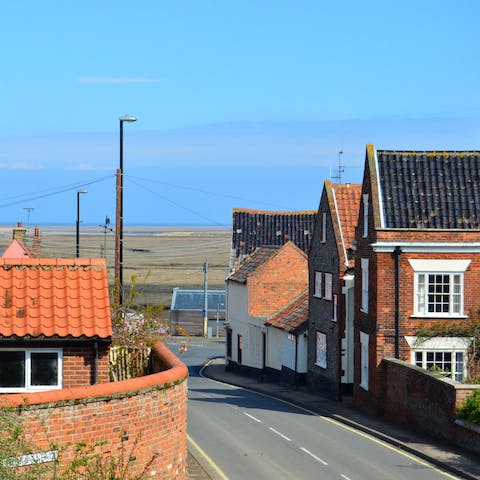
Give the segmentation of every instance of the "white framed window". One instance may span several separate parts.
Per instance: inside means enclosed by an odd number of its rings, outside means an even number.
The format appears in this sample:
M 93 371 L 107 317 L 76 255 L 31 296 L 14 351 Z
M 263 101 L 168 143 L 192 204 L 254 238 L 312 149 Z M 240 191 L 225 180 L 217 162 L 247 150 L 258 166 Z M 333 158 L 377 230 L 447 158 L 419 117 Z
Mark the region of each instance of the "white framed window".
M 323 294 L 322 288 L 323 284 L 322 280 L 323 274 L 322 272 L 315 272 L 314 285 L 314 297 L 321 298 L 322 298 Z
M 363 233 L 362 235 L 365 239 L 368 235 L 368 221 L 369 201 L 369 195 L 367 194 L 363 194 Z
M 414 361 L 415 365 L 430 371 L 437 371 L 442 374 L 459 382 L 463 381 L 465 377 L 466 356 L 466 352 L 438 351 L 414 351 L 415 358 Z
M 415 315 L 438 317 L 450 317 L 463 316 L 463 273 L 415 272 Z
M 316 357 L 315 364 L 322 368 L 327 368 L 327 343 L 326 334 L 320 332 L 316 332 Z
M 369 335 L 363 332 L 360 332 L 360 344 L 361 358 L 360 381 L 360 385 L 363 389 L 368 390 L 368 386 L 369 380 L 368 382 L 369 370 Z
M 332 283 L 333 275 L 330 273 L 325 273 L 324 276 L 324 284 L 325 282 L 324 289 L 324 298 L 327 300 L 332 300 Z
M 435 337 L 424 339 L 406 336 L 405 338 L 411 349 L 411 362 L 417 366 L 429 371 L 438 372 L 456 381 L 461 382 L 468 376 L 467 369 L 467 353 L 472 340 L 464 337 Z
M 335 294 L 333 296 L 333 317 L 332 321 L 337 322 L 338 316 L 338 296 L 339 295 Z
M 326 243 L 327 237 L 327 216 L 326 212 L 322 212 L 322 230 L 321 241 L 322 243 Z
M 62 349 L 0 349 L 0 392 L 11 392 L 40 391 L 58 389 L 62 389 L 63 354 Z
M 368 313 L 369 293 L 369 260 L 362 257 L 361 262 L 361 289 L 362 295 L 361 310 L 366 313 Z
M 415 273 L 414 280 L 414 315 L 432 317 L 464 317 L 464 273 L 472 261 L 469 259 L 408 259 Z

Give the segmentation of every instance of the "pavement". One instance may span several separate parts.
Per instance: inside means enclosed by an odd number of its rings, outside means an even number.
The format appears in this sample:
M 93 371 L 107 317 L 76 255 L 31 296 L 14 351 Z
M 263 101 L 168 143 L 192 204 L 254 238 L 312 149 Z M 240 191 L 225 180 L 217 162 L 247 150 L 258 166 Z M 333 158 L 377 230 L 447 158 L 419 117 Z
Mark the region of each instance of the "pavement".
M 468 453 L 451 445 L 382 418 L 370 416 L 355 409 L 348 401 L 342 402 L 337 402 L 325 396 L 310 392 L 303 388 L 296 389 L 288 385 L 264 381 L 258 378 L 225 371 L 224 358 L 212 360 L 203 368 L 203 375 L 214 380 L 245 388 L 280 399 L 320 415 L 328 417 L 348 426 L 359 430 L 400 449 L 421 458 L 459 478 L 480 480 L 480 459 L 476 455 Z M 188 466 L 189 479 L 205 480 L 218 478 L 212 471 L 211 466 L 207 465 L 201 455 L 192 448 L 189 448 L 189 455 L 192 471 L 192 477 Z

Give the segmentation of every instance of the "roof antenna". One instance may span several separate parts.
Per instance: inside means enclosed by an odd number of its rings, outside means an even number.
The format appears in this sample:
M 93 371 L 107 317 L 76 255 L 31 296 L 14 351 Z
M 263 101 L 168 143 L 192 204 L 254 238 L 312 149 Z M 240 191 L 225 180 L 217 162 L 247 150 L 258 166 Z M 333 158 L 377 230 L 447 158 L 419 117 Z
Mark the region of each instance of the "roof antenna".
M 343 155 L 343 149 L 338 152 L 338 171 L 337 169 L 338 174 L 336 176 L 332 176 L 331 179 L 334 180 L 338 180 L 338 183 L 342 184 L 342 173 L 344 173 Z

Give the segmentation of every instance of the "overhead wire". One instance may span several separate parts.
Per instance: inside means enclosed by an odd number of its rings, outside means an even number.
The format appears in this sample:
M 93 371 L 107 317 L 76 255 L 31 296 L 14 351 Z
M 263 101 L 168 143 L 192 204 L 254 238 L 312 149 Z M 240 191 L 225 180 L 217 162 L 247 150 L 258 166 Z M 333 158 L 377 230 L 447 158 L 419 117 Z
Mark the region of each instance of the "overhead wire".
M 198 217 L 211 223 L 212 225 L 223 226 L 223 224 L 216 221 L 190 208 L 180 204 L 166 197 L 134 180 L 130 177 L 125 177 L 126 180 L 132 183 L 154 195 L 168 202 L 177 207 L 195 215 Z
M 11 199 L 21 198 L 21 200 L 11 201 L 7 198 L 3 200 L 0 200 L 0 202 L 5 201 L 9 203 L 0 203 L 0 208 L 3 208 L 22 203 L 26 201 L 30 201 L 48 197 L 60 194 L 65 192 L 74 190 L 103 181 L 107 179 L 112 178 L 112 174 L 107 176 L 101 177 L 85 182 L 75 184 L 64 187 L 61 187 L 58 189 L 51 188 L 32 193 L 33 194 L 26 194 L 16 195 L 9 198 Z M 43 192 L 50 192 L 48 193 L 41 193 Z
M 129 176 L 130 179 L 135 179 L 164 185 L 180 189 L 196 192 L 218 197 L 224 198 L 228 198 L 236 200 L 248 202 L 252 202 L 256 204 L 261 204 L 266 205 L 284 210 L 291 210 L 291 208 L 273 203 L 269 202 L 262 201 L 250 199 L 243 197 L 233 195 L 196 188 L 197 187 L 184 186 L 163 181 L 159 180 L 150 179 L 134 176 Z

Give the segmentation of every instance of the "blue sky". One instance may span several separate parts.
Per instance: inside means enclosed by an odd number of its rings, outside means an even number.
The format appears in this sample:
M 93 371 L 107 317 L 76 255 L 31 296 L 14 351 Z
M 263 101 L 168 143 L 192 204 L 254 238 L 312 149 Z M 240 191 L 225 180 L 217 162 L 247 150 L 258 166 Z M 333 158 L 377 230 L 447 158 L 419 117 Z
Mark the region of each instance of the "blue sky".
M 0 172 L 3 182 L 0 197 L 0 224 L 26 220 L 26 207 L 32 207 L 31 224 L 74 223 L 76 215 L 76 189 L 81 186 L 90 192 L 82 197 L 82 221 L 92 224 L 101 223 L 107 214 L 114 219 L 114 172 L 118 165 L 118 116 L 127 113 L 139 117 L 136 123 L 125 125 L 125 224 L 230 224 L 233 207 L 292 210 L 317 208 L 323 181 L 336 172 L 339 150 L 343 150 L 344 181 L 361 182 L 366 142 L 385 149 L 478 149 L 480 122 L 478 17 L 480 5 L 476 0 L 379 1 L 186 1 L 26 1 L 3 4 L 0 25 L 2 56 L 0 136 Z

